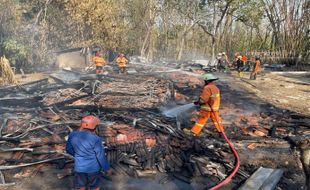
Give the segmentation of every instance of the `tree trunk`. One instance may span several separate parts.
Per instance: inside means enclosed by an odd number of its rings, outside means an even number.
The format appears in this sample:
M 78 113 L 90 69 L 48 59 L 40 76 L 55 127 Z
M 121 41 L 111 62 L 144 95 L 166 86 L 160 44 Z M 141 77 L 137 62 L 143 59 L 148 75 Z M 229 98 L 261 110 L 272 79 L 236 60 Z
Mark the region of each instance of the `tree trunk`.
M 147 58 L 148 62 L 152 63 L 154 59 L 154 54 L 155 42 L 154 35 L 152 29 L 151 29 L 149 41 L 149 45 Z
M 179 48 L 179 50 L 177 56 L 177 61 L 180 61 L 182 57 L 184 48 L 185 41 L 185 37 L 186 36 L 182 35 L 181 42 Z
M 216 4 L 214 1 L 213 6 L 214 6 L 213 9 L 213 32 L 211 46 L 211 63 L 214 63 L 215 59 L 216 43 L 216 35 L 215 37 L 217 30 L 217 21 L 216 23 L 217 15 L 216 8 Z
M 215 51 L 216 45 L 216 40 L 215 36 L 212 36 L 211 49 L 211 63 L 214 63 L 215 59 L 215 53 L 216 49 Z
M 150 32 L 150 27 L 147 32 L 142 45 L 140 51 L 140 55 L 141 57 L 145 57 L 146 50 L 147 44 L 150 34 L 151 30 Z

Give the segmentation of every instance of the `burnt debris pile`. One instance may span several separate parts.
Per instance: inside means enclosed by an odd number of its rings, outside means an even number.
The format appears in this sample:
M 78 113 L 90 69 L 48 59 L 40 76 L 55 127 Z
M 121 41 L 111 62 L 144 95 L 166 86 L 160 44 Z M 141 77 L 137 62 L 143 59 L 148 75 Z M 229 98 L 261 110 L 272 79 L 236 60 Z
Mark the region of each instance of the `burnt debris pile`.
M 133 177 L 146 177 L 161 173 L 169 174 L 170 177 L 164 180 L 178 179 L 190 184 L 193 178 L 199 176 L 205 177 L 211 180 L 210 186 L 215 184 L 224 179 L 226 175 L 232 168 L 233 158 L 228 156 L 222 158 L 221 154 L 230 155 L 230 149 L 220 141 L 213 139 L 195 138 L 185 135 L 177 126 L 175 119 L 167 118 L 160 114 L 159 107 L 179 97 L 187 98 L 175 89 L 172 81 L 148 75 L 114 75 L 104 76 L 100 80 L 90 73 L 82 75 L 76 72 L 63 70 L 58 73 L 54 73 L 48 77 L 40 80 L 15 86 L 3 87 L 0 92 L 0 111 L 3 116 L 1 119 L 0 138 L 1 147 L 0 151 L 1 163 L 0 169 L 8 181 L 14 182 L 18 178 L 34 176 L 45 168 L 57 166 L 58 170 L 57 175 L 59 179 L 72 175 L 73 159 L 65 153 L 65 142 L 69 133 L 78 128 L 81 118 L 86 115 L 93 114 L 99 117 L 102 122 L 97 132 L 104 140 L 104 144 L 107 150 L 107 156 L 115 175 L 127 175 Z M 180 82 L 183 87 L 188 84 Z

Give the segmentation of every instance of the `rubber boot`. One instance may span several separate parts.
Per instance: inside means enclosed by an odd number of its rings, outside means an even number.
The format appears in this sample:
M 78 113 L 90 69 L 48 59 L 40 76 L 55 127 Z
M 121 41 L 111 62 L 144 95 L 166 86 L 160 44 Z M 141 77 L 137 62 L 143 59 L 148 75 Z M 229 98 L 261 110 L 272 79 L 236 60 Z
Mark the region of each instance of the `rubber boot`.
M 201 134 L 197 135 L 193 133 L 192 132 L 190 129 L 185 128 L 184 127 L 183 132 L 188 135 L 198 136 L 196 137 L 201 136 L 199 135 Z
M 184 127 L 183 132 L 187 134 L 191 134 L 191 130 L 186 128 L 185 129 Z
M 251 73 L 250 78 L 250 80 L 253 80 L 253 75 Z

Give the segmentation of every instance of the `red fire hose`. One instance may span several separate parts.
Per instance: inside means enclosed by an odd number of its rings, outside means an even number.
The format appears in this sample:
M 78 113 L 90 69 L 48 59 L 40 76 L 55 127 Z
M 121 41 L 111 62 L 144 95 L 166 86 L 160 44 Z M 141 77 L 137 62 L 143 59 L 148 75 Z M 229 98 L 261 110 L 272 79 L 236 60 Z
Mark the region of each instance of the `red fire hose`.
M 227 137 L 224 131 L 221 133 L 225 140 L 228 144 L 234 155 L 236 160 L 236 165 L 232 173 L 225 179 L 221 182 L 215 186 L 209 189 L 212 190 L 216 190 L 228 183 L 235 175 L 239 169 L 240 165 L 240 159 L 238 154 L 234 147 Z M 213 118 L 216 118 L 216 123 L 217 121 L 218 126 L 220 126 L 220 122 L 219 122 L 217 117 L 215 115 L 211 105 L 210 106 L 212 115 L 213 113 L 215 117 Z
M 234 155 L 236 160 L 236 165 L 232 173 L 224 180 L 220 183 L 210 189 L 211 190 L 216 190 L 228 183 L 235 175 L 239 169 L 240 165 L 240 160 L 239 156 L 237 152 L 234 148 L 234 147 L 227 137 L 225 133 L 226 132 L 221 132 L 221 133 L 225 140 L 228 144 Z

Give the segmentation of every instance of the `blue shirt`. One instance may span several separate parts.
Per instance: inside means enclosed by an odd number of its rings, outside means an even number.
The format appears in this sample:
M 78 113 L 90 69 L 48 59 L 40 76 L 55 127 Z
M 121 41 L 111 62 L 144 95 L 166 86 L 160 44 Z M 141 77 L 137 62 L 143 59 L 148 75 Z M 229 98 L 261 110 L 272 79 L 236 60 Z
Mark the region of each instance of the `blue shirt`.
M 66 146 L 66 152 L 75 157 L 75 171 L 83 173 L 92 173 L 100 171 L 102 168 L 105 172 L 109 170 L 109 164 L 105 155 L 105 152 L 103 147 L 101 138 L 89 131 L 82 130 L 80 131 L 75 131 L 70 134 Z

